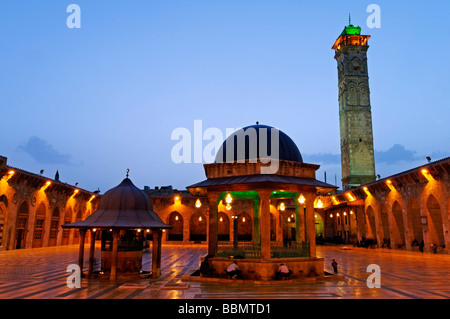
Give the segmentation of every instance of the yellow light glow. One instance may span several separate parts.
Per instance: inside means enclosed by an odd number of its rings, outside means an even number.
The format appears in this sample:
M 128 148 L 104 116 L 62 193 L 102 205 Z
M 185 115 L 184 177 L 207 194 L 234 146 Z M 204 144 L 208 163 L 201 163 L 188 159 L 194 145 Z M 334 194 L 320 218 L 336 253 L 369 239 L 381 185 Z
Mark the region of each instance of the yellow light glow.
M 90 199 L 90 201 L 94 199 L 96 196 L 97 195 L 92 195 Z
M 222 222 L 223 220 L 222 216 L 221 218 L 220 216 L 219 221 Z
M 330 214 L 330 218 L 333 218 L 333 214 Z
M 201 199 L 197 199 L 195 203 L 195 206 L 198 208 L 200 208 L 202 204 L 200 200 Z
M 354 201 L 355 199 L 356 198 L 352 195 L 354 194 L 348 193 L 346 193 L 346 194 L 350 201 Z
M 323 203 L 320 198 L 319 198 L 316 204 L 317 209 L 318 208 L 322 208 L 323 207 Z
M 180 199 L 179 195 L 178 197 L 177 195 L 175 198 L 175 201 L 179 201 Z
M 232 206 L 228 203 L 227 202 L 226 208 L 227 210 L 231 210 Z
M 232 200 L 231 194 L 229 192 L 225 198 L 225 202 L 228 204 L 231 204 Z
M 353 215 L 353 211 L 350 211 L 350 215 Z
M 140 233 L 141 231 L 141 229 L 137 229 L 137 232 Z
M 424 174 L 428 174 L 428 170 L 426 169 L 422 169 L 421 173 L 422 172 Z
M 348 214 L 345 212 L 342 214 L 345 216 Z
M 280 205 L 280 210 L 283 211 L 285 210 L 285 205 L 283 201 Z
M 289 216 L 287 219 L 288 222 L 291 222 L 291 218 Z
M 51 181 L 48 181 L 41 187 L 41 191 L 42 189 L 43 191 L 47 189 L 51 184 Z
M 298 198 L 298 200 L 300 204 L 304 204 L 306 199 L 305 198 L 303 195 L 304 194 L 300 194 Z
M 97 229 L 95 228 L 91 229 L 94 231 L 92 232 L 96 232 Z
M 146 231 L 147 233 L 150 232 L 150 229 L 147 229 Z
M 12 175 L 11 176 L 15 174 L 15 171 L 14 170 L 10 170 L 8 173 L 8 175 Z
M 390 180 L 385 181 L 389 184 L 392 184 L 392 181 Z
M 75 191 L 75 193 L 76 195 L 79 191 L 77 188 Z
M 175 220 L 178 221 L 179 217 L 177 216 L 175 216 Z
M 202 217 L 200 216 L 198 220 L 201 222 L 202 221 Z
M 246 220 L 244 216 L 242 219 L 242 222 L 245 222 Z

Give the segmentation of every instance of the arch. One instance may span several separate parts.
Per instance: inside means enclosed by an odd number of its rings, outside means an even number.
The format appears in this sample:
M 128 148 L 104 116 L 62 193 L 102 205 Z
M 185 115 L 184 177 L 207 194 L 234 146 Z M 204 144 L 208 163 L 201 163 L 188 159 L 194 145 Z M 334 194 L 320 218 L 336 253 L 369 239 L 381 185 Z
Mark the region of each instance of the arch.
M 35 217 L 35 221 L 33 235 L 33 239 L 32 248 L 38 248 L 42 247 L 44 230 L 44 226 L 46 211 L 45 205 L 41 202 L 36 211 Z
M 15 237 L 14 248 L 17 249 L 21 249 L 25 248 L 28 222 L 29 214 L 29 209 L 28 204 L 24 200 L 21 205 L 20 205 L 17 213 L 16 226 Z
M 412 241 L 412 246 L 417 246 L 422 242 L 423 238 L 423 233 L 421 225 L 420 208 L 418 201 L 414 198 L 411 198 L 411 199 L 408 204 L 407 215 L 408 213 L 408 223 L 409 231 Z
M 48 246 L 56 246 L 57 237 L 59 226 L 60 220 L 59 222 L 60 218 L 59 208 L 57 207 L 55 207 L 52 214 L 51 219 L 50 227 L 49 242 Z
M 198 242 L 202 241 L 206 241 L 207 226 L 207 222 L 205 217 L 204 214 L 199 211 L 198 211 L 191 215 L 191 217 L 189 223 L 189 240 L 192 241 Z
M 80 237 L 80 233 L 79 229 L 74 229 L 74 233 L 73 244 L 78 244 L 79 242 Z M 76 218 L 76 222 L 82 221 L 82 211 L 81 207 L 79 207 L 77 213 Z
M 398 201 L 395 201 L 392 207 L 393 221 L 393 236 L 395 241 L 396 247 L 394 248 L 401 248 L 405 246 L 405 230 L 403 220 L 403 216 L 402 209 Z
M 5 245 L 3 239 L 5 222 L 6 208 L 3 202 L 0 202 L 0 247 Z
M 237 220 L 238 237 L 238 241 L 251 241 L 253 237 L 253 221 L 250 215 L 247 212 L 243 212 L 239 214 L 239 218 Z
M 174 227 L 173 228 L 168 230 L 167 233 L 167 240 L 170 241 L 183 241 L 184 222 L 183 219 L 182 215 L 178 212 L 177 211 L 173 211 L 168 215 L 167 220 L 167 224 L 168 224 Z
M 8 205 L 8 200 L 5 194 L 4 194 L 0 196 L 0 202 L 4 204 L 7 209 Z
M 291 242 L 296 240 L 296 235 L 297 231 L 296 229 L 295 214 L 296 213 L 291 210 L 287 210 L 283 211 L 280 211 L 280 221 L 282 229 L 282 231 L 283 237 L 282 235 L 284 245 L 286 245 Z
M 436 244 L 439 247 L 443 246 L 445 242 L 444 237 L 443 226 L 441 214 L 441 208 L 436 198 L 432 194 L 428 198 L 426 205 L 428 212 L 427 220 L 430 243 L 432 245 Z
M 64 228 L 63 231 L 62 241 L 61 245 L 67 245 L 69 244 L 70 230 L 71 229 Z M 73 210 L 69 207 L 66 211 L 64 220 L 64 224 L 68 224 L 71 223 L 72 219 Z
M 377 238 L 376 233 L 377 230 L 376 229 L 375 214 L 373 209 L 372 206 L 369 205 L 366 210 L 367 222 L 367 235 L 366 233 L 367 238 L 374 239 L 376 239 Z
M 223 213 L 224 212 L 219 212 L 218 215 L 218 240 L 223 241 L 229 241 L 230 239 L 230 220 L 227 214 Z
M 384 207 L 383 206 L 380 210 L 381 226 L 382 233 L 382 237 L 380 236 L 382 242 L 382 246 L 383 248 L 386 244 L 389 249 L 390 247 L 390 238 L 389 223 L 389 219 L 388 214 Z
M 274 213 L 270 213 L 270 237 L 271 241 L 276 241 L 276 218 Z
M 323 238 L 324 236 L 324 224 L 322 216 L 319 213 L 315 212 L 315 230 L 316 238 Z

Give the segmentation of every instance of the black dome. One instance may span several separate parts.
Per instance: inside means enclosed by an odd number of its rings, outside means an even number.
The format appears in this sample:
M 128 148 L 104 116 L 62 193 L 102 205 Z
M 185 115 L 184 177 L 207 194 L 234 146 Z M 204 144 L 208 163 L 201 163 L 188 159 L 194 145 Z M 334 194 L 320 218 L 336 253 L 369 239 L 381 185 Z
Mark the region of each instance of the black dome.
M 249 129 L 254 129 L 256 132 L 257 143 L 256 144 L 256 150 L 257 158 L 260 158 L 259 142 L 260 138 L 260 129 L 266 129 L 267 135 L 267 155 L 272 156 L 271 139 L 272 130 L 277 130 L 279 133 L 279 159 L 282 160 L 292 161 L 302 163 L 303 161 L 301 154 L 298 148 L 291 138 L 283 132 L 270 126 L 257 124 L 245 127 L 231 134 L 222 145 L 217 154 L 215 159 L 215 163 L 226 163 L 226 147 L 227 141 L 232 142 L 230 139 L 234 139 L 234 161 L 246 159 L 247 160 L 255 157 L 251 155 L 249 149 L 249 136 L 245 136 L 245 158 L 242 157 L 241 154 L 237 154 L 238 145 L 237 144 L 237 134 L 244 134 Z

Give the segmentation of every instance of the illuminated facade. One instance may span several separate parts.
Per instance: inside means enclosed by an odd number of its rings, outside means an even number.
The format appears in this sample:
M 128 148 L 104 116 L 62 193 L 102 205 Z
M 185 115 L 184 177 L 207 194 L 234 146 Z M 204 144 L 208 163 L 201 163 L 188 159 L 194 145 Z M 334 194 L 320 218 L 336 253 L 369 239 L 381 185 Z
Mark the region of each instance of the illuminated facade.
M 448 253 L 450 242 L 449 228 L 450 210 L 450 158 L 445 158 L 428 164 L 333 195 L 324 197 L 323 200 L 326 204 L 323 209 L 325 220 L 325 233 L 327 239 L 342 243 L 363 244 L 364 240 L 370 240 L 375 247 L 385 247 L 393 249 L 399 249 L 419 251 L 423 240 L 423 251 L 428 252 L 433 251 L 434 244 L 436 253 Z
M 41 175 L 35 174 L 7 165 L 7 158 L 0 156 L 0 249 L 5 250 L 77 244 L 80 238 L 78 230 L 62 230 L 61 225 L 67 223 L 82 220 L 95 211 L 98 199 L 96 194 L 61 182 L 56 179 L 50 179 Z

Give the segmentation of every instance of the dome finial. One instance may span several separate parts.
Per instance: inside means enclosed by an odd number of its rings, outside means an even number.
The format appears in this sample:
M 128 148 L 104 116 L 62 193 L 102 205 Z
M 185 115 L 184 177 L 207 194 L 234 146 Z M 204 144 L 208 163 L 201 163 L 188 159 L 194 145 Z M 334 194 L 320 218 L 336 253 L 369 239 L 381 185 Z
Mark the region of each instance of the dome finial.
M 259 121 L 256 121 L 256 125 L 259 125 Z
M 127 178 L 129 177 L 129 171 L 131 170 L 127 169 L 126 179 Z

